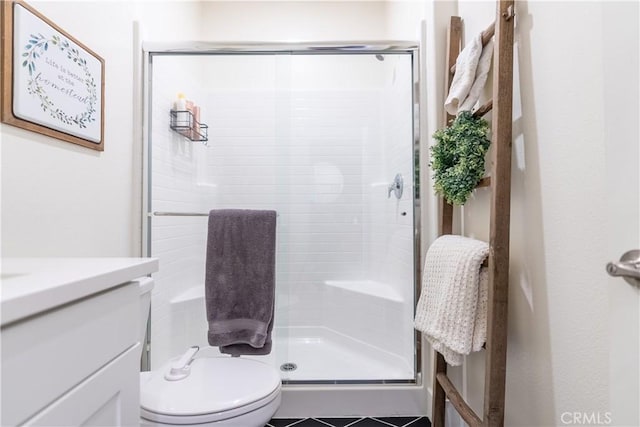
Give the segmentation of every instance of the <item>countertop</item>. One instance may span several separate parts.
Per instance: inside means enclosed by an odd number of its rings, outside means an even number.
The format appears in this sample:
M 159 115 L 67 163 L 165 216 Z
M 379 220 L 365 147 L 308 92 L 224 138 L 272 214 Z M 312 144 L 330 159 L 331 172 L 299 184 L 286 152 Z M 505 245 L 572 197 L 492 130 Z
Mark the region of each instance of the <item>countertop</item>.
M 1 265 L 0 307 L 1 312 L 0 319 L 3 326 L 21 319 L 106 290 L 157 271 L 160 266 L 156 258 L 2 258 Z

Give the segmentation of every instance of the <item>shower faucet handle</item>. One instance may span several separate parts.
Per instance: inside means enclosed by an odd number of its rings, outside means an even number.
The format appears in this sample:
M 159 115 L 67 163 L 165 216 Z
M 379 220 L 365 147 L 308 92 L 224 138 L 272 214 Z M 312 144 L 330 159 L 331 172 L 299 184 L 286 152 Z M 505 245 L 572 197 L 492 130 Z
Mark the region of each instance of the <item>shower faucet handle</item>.
M 393 181 L 389 184 L 388 191 L 388 198 L 392 197 L 391 196 L 392 191 L 398 200 L 401 199 L 403 191 L 403 178 L 401 174 L 397 173 L 395 176 Z

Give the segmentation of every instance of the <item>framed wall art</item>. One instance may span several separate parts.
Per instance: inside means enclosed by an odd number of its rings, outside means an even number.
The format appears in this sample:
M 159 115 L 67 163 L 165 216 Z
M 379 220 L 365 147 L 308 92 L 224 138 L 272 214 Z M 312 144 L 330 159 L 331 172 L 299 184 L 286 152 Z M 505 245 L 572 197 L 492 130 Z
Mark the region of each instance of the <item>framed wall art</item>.
M 2 122 L 100 151 L 104 151 L 104 60 L 40 13 L 21 0 L 2 1 L 2 92 L 1 115 Z

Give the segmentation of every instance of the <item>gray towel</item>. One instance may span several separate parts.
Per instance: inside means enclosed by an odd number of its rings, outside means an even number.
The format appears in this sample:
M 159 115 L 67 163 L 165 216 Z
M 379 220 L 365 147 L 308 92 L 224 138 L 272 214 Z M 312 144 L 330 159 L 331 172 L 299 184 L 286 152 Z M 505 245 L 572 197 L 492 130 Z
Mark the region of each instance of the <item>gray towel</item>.
M 271 350 L 271 333 L 273 326 L 273 320 L 275 289 L 275 255 L 276 211 L 242 210 L 211 210 L 209 216 L 206 262 L 205 289 L 207 318 L 209 326 L 208 341 L 211 346 L 220 346 L 220 352 L 237 356 L 243 354 L 269 354 Z

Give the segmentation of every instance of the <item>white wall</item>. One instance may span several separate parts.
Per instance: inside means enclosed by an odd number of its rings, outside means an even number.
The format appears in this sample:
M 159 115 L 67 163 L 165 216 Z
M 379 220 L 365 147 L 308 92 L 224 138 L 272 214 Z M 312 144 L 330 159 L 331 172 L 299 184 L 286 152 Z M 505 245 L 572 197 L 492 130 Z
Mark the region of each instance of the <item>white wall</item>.
M 624 83 L 604 79 L 604 54 L 614 47 L 604 45 L 603 23 L 616 13 L 604 14 L 605 8 L 625 14 L 635 9 L 608 2 L 523 2 L 516 5 L 516 40 L 514 82 L 514 142 L 512 190 L 510 299 L 505 426 L 561 426 L 561 414 L 567 412 L 603 413 L 609 410 L 609 317 L 604 266 L 607 260 L 606 248 L 605 185 L 604 94 L 614 92 L 625 94 Z M 463 211 L 463 233 L 487 240 L 489 190 L 479 190 Z M 468 357 L 460 386 L 478 413 L 482 411 L 484 356 L 482 352 Z M 464 18 L 466 42 L 494 19 L 495 2 L 459 1 L 459 15 Z M 637 25 L 626 30 L 635 42 L 636 52 L 620 50 L 618 60 L 624 61 L 625 55 L 637 55 Z M 637 94 L 626 94 L 625 100 L 637 103 Z
M 386 2 L 382 1 L 319 1 L 216 1 L 204 3 L 203 18 L 207 24 L 203 29 L 203 39 L 210 41 L 281 41 L 285 42 L 306 41 L 365 40 L 378 40 L 385 37 L 387 24 L 386 14 Z
M 2 141 L 2 256 L 128 256 L 140 254 L 139 230 L 140 176 L 140 140 L 134 140 L 134 91 L 139 80 L 134 71 L 134 45 L 133 22 L 139 21 L 148 36 L 158 40 L 195 38 L 199 28 L 199 4 L 190 2 L 33 1 L 31 5 L 105 59 L 105 151 L 101 153 L 3 124 L 0 130 Z
M 446 3 L 441 1 L 434 2 L 421 0 L 391 0 L 386 2 L 385 7 L 386 32 L 388 39 L 400 40 L 417 41 L 421 39 L 421 21 L 433 17 L 434 8 L 442 7 L 433 3 Z

